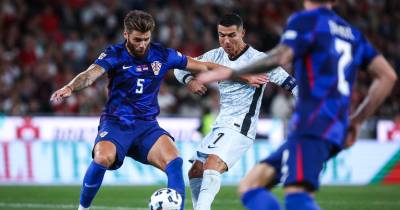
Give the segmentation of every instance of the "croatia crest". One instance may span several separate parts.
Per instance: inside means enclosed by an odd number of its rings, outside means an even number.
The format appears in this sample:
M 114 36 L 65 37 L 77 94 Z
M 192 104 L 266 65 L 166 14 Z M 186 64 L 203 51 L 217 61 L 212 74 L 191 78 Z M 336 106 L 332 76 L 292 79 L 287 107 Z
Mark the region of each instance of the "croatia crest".
M 163 64 L 158 61 L 155 61 L 151 63 L 151 66 L 153 70 L 154 74 L 154 75 L 158 75 L 162 65 Z

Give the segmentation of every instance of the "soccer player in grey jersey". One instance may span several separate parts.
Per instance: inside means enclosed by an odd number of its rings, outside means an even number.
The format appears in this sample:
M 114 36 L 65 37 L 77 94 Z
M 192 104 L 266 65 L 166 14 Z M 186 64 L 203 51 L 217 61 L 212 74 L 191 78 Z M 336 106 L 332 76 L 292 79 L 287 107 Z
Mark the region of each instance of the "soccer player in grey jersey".
M 190 188 L 191 188 L 193 205 L 195 210 L 209 210 L 213 200 L 219 190 L 221 181 L 221 174 L 225 172 L 234 165 L 241 156 L 252 146 L 256 133 L 256 128 L 263 92 L 265 88 L 265 84 L 268 80 L 290 91 L 296 95 L 297 89 L 294 78 L 289 75 L 281 68 L 277 68 L 268 74 L 252 75 L 242 76 L 239 81 L 223 81 L 219 82 L 220 99 L 220 112 L 213 126 L 212 132 L 207 135 L 202 141 L 198 148 L 194 157 L 194 162 L 189 172 Z M 218 36 L 221 47 L 209 51 L 197 58 L 198 60 L 216 63 L 232 68 L 244 65 L 266 56 L 265 54 L 256 50 L 245 43 L 243 39 L 245 33 L 241 17 L 235 14 L 228 14 L 221 18 L 218 25 Z M 195 80 L 191 74 L 186 71 L 175 69 L 174 73 L 177 79 L 182 83 L 187 85 L 191 92 L 202 94 L 206 91 L 206 88 Z

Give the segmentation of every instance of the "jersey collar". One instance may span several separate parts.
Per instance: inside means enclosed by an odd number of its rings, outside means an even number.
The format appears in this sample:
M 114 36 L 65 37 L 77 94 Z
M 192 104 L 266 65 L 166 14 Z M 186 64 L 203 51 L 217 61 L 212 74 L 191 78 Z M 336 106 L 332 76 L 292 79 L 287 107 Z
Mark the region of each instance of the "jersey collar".
M 245 48 L 237 55 L 233 57 L 232 58 L 228 56 L 229 60 L 234 61 L 236 60 L 248 50 L 250 46 L 247 44 L 246 44 Z

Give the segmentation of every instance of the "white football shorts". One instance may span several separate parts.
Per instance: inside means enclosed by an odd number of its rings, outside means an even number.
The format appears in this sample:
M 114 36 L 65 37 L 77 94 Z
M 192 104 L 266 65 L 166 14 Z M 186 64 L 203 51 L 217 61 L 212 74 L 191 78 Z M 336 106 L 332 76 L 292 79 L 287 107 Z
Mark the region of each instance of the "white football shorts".
M 228 167 L 229 170 L 244 154 L 253 144 L 254 140 L 242 134 L 238 131 L 234 130 L 230 128 L 219 127 L 214 129 L 206 136 L 205 136 L 196 150 L 196 152 L 190 161 L 192 162 L 196 160 L 201 161 L 203 164 L 210 153 L 216 155 L 224 161 Z

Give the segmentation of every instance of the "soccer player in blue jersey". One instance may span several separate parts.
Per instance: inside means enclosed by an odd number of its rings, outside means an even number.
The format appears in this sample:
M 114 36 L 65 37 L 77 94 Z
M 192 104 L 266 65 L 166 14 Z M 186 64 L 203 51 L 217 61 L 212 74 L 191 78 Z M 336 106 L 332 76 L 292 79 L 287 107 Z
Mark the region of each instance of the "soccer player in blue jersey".
M 321 209 L 315 201 L 312 194 L 319 189 L 319 175 L 325 162 L 341 150 L 350 146 L 354 143 L 362 123 L 365 119 L 373 113 L 389 94 L 397 78 L 394 70 L 382 55 L 377 52 L 359 31 L 332 11 L 334 0 L 304 0 L 305 10 L 292 15 L 289 19 L 280 44 L 268 53 L 269 56 L 237 71 L 232 71 L 228 69 L 221 69 L 208 73 L 201 74 L 196 78 L 203 83 L 235 77 L 242 74 L 266 72 L 280 65 L 287 68 L 292 65 L 299 88 L 298 100 L 290 124 L 290 130 L 287 141 L 275 152 L 255 166 L 241 182 L 238 190 L 245 208 L 252 210 L 277 210 L 281 209 L 277 200 L 267 188 L 279 182 L 283 183 L 285 194 L 285 205 L 287 210 L 316 210 Z M 351 92 L 358 68 L 367 70 L 371 75 L 373 80 L 366 97 L 349 118 Z
M 120 168 L 126 155 L 144 164 L 150 164 L 165 172 L 168 178 L 168 187 L 174 189 L 181 194 L 184 202 L 185 190 L 182 172 L 182 161 L 169 133 L 160 127 L 155 117 L 159 114 L 159 108 L 157 100 L 157 96 L 163 77 L 170 68 L 187 69 L 194 73 L 210 70 L 218 65 L 210 63 L 197 61 L 189 57 L 182 55 L 174 49 L 165 48 L 159 44 L 151 43 L 151 37 L 155 24 L 153 17 L 149 14 L 142 11 L 135 10 L 128 13 L 124 20 L 124 43 L 109 46 L 86 71 L 79 74 L 68 84 L 54 93 L 51 97 L 51 101 L 59 101 L 90 85 L 103 74 L 107 73 L 109 80 L 109 86 L 108 101 L 101 116 L 98 133 L 93 151 L 93 160 L 87 170 L 84 178 L 81 192 L 79 210 L 88 209 L 102 182 L 106 170 L 114 170 Z

